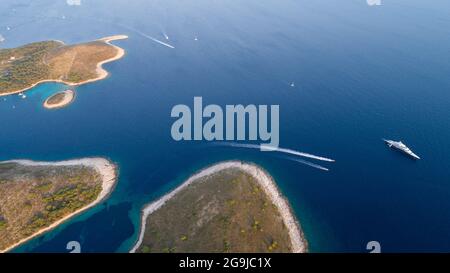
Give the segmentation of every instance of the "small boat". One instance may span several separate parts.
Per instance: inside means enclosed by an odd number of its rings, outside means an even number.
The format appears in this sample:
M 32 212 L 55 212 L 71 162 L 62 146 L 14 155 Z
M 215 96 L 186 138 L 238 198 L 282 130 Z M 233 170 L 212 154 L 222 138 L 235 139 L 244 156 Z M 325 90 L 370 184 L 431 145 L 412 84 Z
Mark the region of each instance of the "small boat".
M 295 83 L 293 81 L 290 85 L 291 87 L 295 87 Z
M 403 152 L 404 153 L 417 160 L 421 158 L 420 157 L 410 150 L 405 144 L 400 141 L 396 141 L 383 139 L 383 140 L 389 147 L 394 148 Z

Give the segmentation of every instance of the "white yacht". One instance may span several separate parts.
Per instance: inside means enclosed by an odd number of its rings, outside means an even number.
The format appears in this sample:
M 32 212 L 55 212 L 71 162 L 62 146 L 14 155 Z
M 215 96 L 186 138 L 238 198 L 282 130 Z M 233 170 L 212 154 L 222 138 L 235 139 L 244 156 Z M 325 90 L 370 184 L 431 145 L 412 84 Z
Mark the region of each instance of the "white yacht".
M 420 157 L 410 150 L 405 144 L 400 141 L 396 141 L 383 139 L 383 140 L 388 146 L 399 150 L 410 156 L 415 159 L 420 159 Z

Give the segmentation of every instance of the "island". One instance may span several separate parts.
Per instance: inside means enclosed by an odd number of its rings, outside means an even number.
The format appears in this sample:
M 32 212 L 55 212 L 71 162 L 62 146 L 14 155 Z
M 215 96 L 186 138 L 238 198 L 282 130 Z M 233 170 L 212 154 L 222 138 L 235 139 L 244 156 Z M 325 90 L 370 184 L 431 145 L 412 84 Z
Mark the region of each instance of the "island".
M 25 160 L 0 161 L 0 252 L 6 252 L 35 237 L 54 228 L 70 218 L 96 205 L 103 200 L 112 192 L 117 180 L 117 166 L 108 160 L 103 158 L 85 158 L 73 160 L 54 162 L 40 162 Z
M 277 252 L 292 252 L 299 253 L 307 251 L 307 242 L 287 200 L 281 193 L 270 175 L 257 165 L 236 161 L 227 161 L 212 166 L 203 170 L 192 176 L 178 187 L 159 199 L 145 206 L 142 212 L 140 233 L 136 243 L 130 252 L 149 253 L 171 253 L 176 252 L 189 253 L 196 252 L 213 253 L 218 252 L 225 253 L 250 252 L 254 253 Z
M 65 90 L 52 95 L 44 101 L 43 106 L 48 109 L 55 109 L 64 107 L 68 105 L 74 100 L 75 96 L 75 92 L 72 90 Z
M 72 86 L 79 85 L 107 78 L 108 72 L 102 68 L 102 64 L 120 59 L 126 52 L 121 48 L 110 43 L 111 41 L 129 38 L 125 35 L 116 35 L 89 42 L 72 45 L 67 45 L 60 41 L 47 41 L 31 43 L 20 47 L 7 49 L 0 49 L 0 96 L 24 92 L 43 82 L 60 82 Z

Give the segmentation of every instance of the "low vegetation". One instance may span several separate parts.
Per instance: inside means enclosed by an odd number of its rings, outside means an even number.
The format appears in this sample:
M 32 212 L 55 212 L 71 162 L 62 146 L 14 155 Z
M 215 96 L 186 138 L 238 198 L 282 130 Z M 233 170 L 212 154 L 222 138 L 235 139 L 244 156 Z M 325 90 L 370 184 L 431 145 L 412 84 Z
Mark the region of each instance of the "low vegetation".
M 196 181 L 178 193 L 163 206 L 148 216 L 143 241 L 137 252 L 164 252 L 168 253 L 177 252 L 291 252 L 290 238 L 287 230 L 277 209 L 257 183 L 254 178 L 238 169 L 228 169 L 211 176 Z
M 45 80 L 57 80 L 69 83 L 79 83 L 88 80 L 97 78 L 97 64 L 113 57 L 118 53 L 116 48 L 102 41 L 97 41 L 74 45 L 66 45 L 57 41 L 45 41 L 25 45 L 20 47 L 9 49 L 0 49 L 0 95 L 6 93 L 13 92 L 27 88 L 40 81 Z
M 89 204 L 95 200 L 101 191 L 102 180 L 100 176 L 94 169 L 82 166 L 26 166 L 14 163 L 0 163 L 0 250 L 5 248 L 33 234 L 43 228 L 47 227 L 56 221 L 73 212 Z
M 66 94 L 64 93 L 56 93 L 58 94 L 53 95 L 47 99 L 47 103 L 50 105 L 53 105 L 61 103 L 63 101 L 64 101 Z

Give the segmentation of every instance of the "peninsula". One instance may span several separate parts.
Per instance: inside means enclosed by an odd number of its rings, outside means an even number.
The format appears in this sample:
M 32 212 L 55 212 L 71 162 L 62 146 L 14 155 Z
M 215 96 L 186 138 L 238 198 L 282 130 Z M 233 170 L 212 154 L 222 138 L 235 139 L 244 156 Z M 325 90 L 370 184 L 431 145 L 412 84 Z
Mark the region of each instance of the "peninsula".
M 108 72 L 102 68 L 102 64 L 119 59 L 126 53 L 123 49 L 112 44 L 111 41 L 129 38 L 125 35 L 116 35 L 89 42 L 72 45 L 66 45 L 60 41 L 47 41 L 32 43 L 15 48 L 5 49 L 0 49 L 0 96 L 23 92 L 43 82 L 60 82 L 72 86 L 79 85 L 107 78 Z
M 287 202 L 268 173 L 258 166 L 238 161 L 227 161 L 212 166 L 203 170 L 192 176 L 181 185 L 158 200 L 147 205 L 142 211 L 141 228 L 137 242 L 130 252 L 227 252 L 231 253 L 242 252 L 307 252 L 307 244 L 299 224 Z
M 35 237 L 54 228 L 71 217 L 97 204 L 106 198 L 112 192 L 117 180 L 117 173 L 116 166 L 111 162 L 103 158 L 83 158 L 83 159 L 55 162 L 38 162 L 26 160 L 0 161 L 0 252 L 6 252 Z

